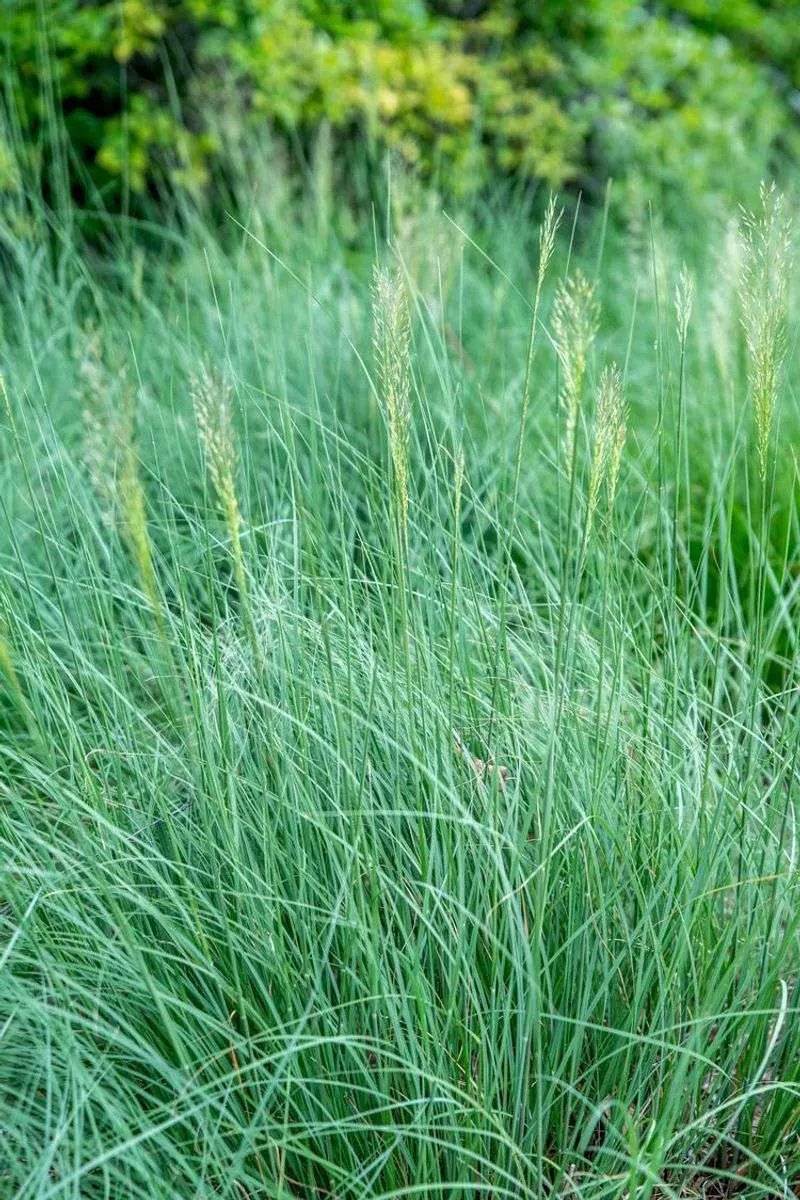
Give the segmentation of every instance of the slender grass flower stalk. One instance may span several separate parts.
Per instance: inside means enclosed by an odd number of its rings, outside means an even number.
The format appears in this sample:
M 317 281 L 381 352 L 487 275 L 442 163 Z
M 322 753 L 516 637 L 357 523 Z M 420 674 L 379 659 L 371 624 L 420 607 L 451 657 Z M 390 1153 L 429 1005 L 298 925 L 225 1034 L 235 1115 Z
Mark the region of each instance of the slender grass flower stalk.
M 555 195 L 551 193 L 539 233 L 539 256 L 534 304 L 534 314 L 538 316 L 543 285 L 554 253 L 557 232 L 562 216 L 562 210 L 557 207 Z
M 603 486 L 606 485 L 609 509 L 613 508 L 626 432 L 627 421 L 621 374 L 617 365 L 613 363 L 603 368 L 599 381 L 595 414 L 594 437 L 589 482 L 585 542 L 589 536 Z
M 689 461 L 684 462 L 684 453 L 686 449 L 685 428 L 685 377 L 688 331 L 694 302 L 695 288 L 694 279 L 686 265 L 682 263 L 674 295 L 675 318 L 680 350 L 680 360 L 677 393 L 677 407 L 675 427 L 675 461 L 676 469 L 673 493 L 672 528 L 673 551 L 669 561 L 670 580 L 674 585 L 674 574 L 679 557 L 678 538 L 679 514 L 681 502 L 681 473 L 684 472 L 687 496 L 689 492 Z
M 410 394 L 411 373 L 410 356 L 410 323 L 406 290 L 398 274 L 375 266 L 372 283 L 373 343 L 379 383 L 379 398 L 387 423 L 399 533 L 403 551 L 407 548 L 408 513 L 409 509 L 408 455 L 411 421 Z
M 147 518 L 145 494 L 141 478 L 136 440 L 135 399 L 122 371 L 123 396 L 121 405 L 115 403 L 114 392 L 118 385 L 111 380 L 103 360 L 101 343 L 97 331 L 91 328 L 86 333 L 78 370 L 83 402 L 84 430 L 84 460 L 101 507 L 101 514 L 106 524 L 116 523 L 136 567 L 140 583 L 160 631 L 164 631 L 164 610 L 155 572 L 152 545 Z
M 788 282 L 791 264 L 792 223 L 782 196 L 772 183 L 761 185 L 759 212 L 742 211 L 743 254 L 739 282 L 741 314 L 748 354 L 749 384 L 754 413 L 760 474 L 763 482 L 766 477 L 779 381 L 787 347 L 786 328 Z
M 508 581 L 510 577 L 512 558 L 512 544 L 516 529 L 519 494 L 528 415 L 530 403 L 534 355 L 543 287 L 554 252 L 556 236 L 562 213 L 557 207 L 555 196 L 551 193 L 539 233 L 539 254 L 535 289 L 529 329 L 524 378 L 517 437 L 514 473 L 504 554 L 501 593 L 503 597 L 498 628 L 495 659 L 497 666 L 494 678 L 491 707 L 493 718 L 496 710 L 500 680 L 500 664 L 507 661 L 506 649 Z M 490 721 L 488 740 L 491 744 L 492 725 Z
M 559 286 L 554 302 L 553 321 L 554 339 L 562 373 L 560 400 L 564 415 L 564 452 L 567 469 L 571 470 L 574 451 L 577 422 L 590 351 L 598 332 L 600 309 L 593 284 L 579 271 Z
M 606 490 L 609 515 L 612 513 L 615 503 L 623 455 L 627 434 L 627 406 L 622 395 L 620 378 L 620 406 L 613 429 L 606 474 Z
M 695 288 L 694 279 L 685 264 L 682 264 L 676 286 L 674 299 L 678 336 L 682 347 L 685 345 L 694 302 Z
M 448 705 L 449 725 L 452 730 L 454 705 L 454 688 L 456 655 L 455 650 L 456 615 L 458 588 L 461 513 L 465 470 L 465 461 L 463 448 L 460 444 L 455 452 L 453 482 L 453 527 L 451 561 L 451 582 L 449 612 L 449 664 Z
M 113 525 L 116 502 L 116 465 L 118 442 L 115 429 L 116 413 L 110 394 L 110 385 L 103 361 L 99 331 L 90 325 L 84 332 L 81 357 L 78 364 L 79 389 L 77 398 L 82 407 L 83 425 L 82 457 L 98 502 L 102 521 L 109 526 Z
M 525 432 L 530 401 L 531 381 L 535 343 L 543 287 L 554 251 L 557 232 L 563 211 L 557 208 L 555 196 L 551 193 L 539 233 L 539 256 L 532 314 L 529 335 L 522 399 L 520 409 L 520 418 L 515 465 L 514 483 L 512 491 L 511 518 L 510 524 L 512 535 L 515 525 Z
M 512 533 L 516 518 L 516 508 L 522 461 L 522 455 L 529 403 L 534 349 L 543 287 L 555 248 L 555 240 L 563 211 L 557 208 L 555 196 L 551 193 L 539 233 L 539 257 L 526 363 L 516 460 L 512 505 Z
M 199 374 L 191 378 L 191 390 L 199 437 L 208 470 L 217 499 L 223 514 L 229 537 L 234 574 L 246 625 L 256 659 L 260 666 L 262 657 L 252 613 L 241 538 L 242 517 L 236 489 L 237 453 L 233 422 L 233 390 L 229 380 L 202 363 Z

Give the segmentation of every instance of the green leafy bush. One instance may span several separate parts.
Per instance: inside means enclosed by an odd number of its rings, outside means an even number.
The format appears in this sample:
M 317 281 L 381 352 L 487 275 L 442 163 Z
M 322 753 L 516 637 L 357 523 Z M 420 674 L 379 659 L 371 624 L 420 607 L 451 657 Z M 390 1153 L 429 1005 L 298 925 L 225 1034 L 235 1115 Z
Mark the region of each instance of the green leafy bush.
M 119 186 L 140 194 L 164 182 L 201 190 L 225 155 L 227 140 L 209 114 L 233 113 L 238 128 L 270 124 L 301 157 L 316 129 L 327 124 L 341 147 L 357 145 L 375 162 L 387 149 L 450 192 L 464 195 L 501 174 L 597 189 L 608 174 L 638 173 L 650 186 L 667 191 L 726 191 L 732 176 L 746 189 L 771 166 L 776 153 L 796 152 L 797 135 L 791 100 L 798 39 L 788 5 L 769 6 L 746 0 L 724 6 L 692 0 L 659 8 L 631 0 L 584 0 L 574 5 L 512 0 L 490 6 L 471 0 L 359 0 L 333 5 L 317 0 L 115 0 L 86 6 L 77 0 L 53 0 L 44 9 L 33 0 L 15 5 L 3 30 L 9 79 L 0 142 L 0 187 L 13 188 L 23 167 L 39 166 L 45 155 L 62 156 L 73 191 L 109 193 Z

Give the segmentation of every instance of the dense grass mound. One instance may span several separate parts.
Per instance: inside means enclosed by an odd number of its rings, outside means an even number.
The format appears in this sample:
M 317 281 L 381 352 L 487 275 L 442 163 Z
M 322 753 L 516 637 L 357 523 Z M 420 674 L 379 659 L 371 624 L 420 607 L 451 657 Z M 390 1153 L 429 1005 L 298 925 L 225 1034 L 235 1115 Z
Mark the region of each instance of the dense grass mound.
M 378 255 L 342 250 L 323 220 L 243 217 L 224 246 L 200 226 L 143 259 L 120 248 L 112 273 L 61 243 L 57 264 L 15 244 L 2 313 L 0 748 L 0 1195 L 11 1197 L 559 1197 L 793 1196 L 800 1180 L 800 919 L 797 835 L 797 530 L 791 430 L 796 427 L 788 234 L 783 207 L 768 191 L 754 220 L 712 231 L 689 273 L 656 226 L 626 235 L 545 214 L 541 234 L 498 219 L 468 236 L 434 210 L 406 210 Z

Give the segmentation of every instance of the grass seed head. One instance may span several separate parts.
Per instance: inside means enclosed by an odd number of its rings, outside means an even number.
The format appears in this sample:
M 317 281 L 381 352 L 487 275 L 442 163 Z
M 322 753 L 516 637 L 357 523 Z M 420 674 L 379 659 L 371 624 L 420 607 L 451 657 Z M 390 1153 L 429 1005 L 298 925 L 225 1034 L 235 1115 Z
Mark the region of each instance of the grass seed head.
M 562 374 L 560 400 L 564 415 L 564 450 L 567 469 L 571 469 L 577 422 L 589 356 L 599 328 L 600 308 L 594 286 L 581 272 L 577 272 L 558 287 L 554 303 L 553 318 L 553 333 Z
M 759 209 L 755 212 L 743 210 L 741 224 L 743 247 L 739 286 L 741 315 L 748 355 L 749 385 L 755 420 L 759 467 L 762 479 L 766 478 L 772 429 L 781 371 L 786 353 L 786 328 L 788 281 L 791 267 L 792 225 L 783 197 L 772 184 L 762 184 Z
M 232 387 L 228 379 L 213 371 L 204 362 L 198 374 L 192 377 L 191 390 L 200 442 L 209 474 L 218 500 L 227 517 L 230 512 L 235 512 L 237 527 L 239 522 L 235 483 L 237 456 L 233 425 L 232 400 L 233 396 Z
M 676 286 L 674 301 L 678 334 L 682 347 L 685 343 L 694 302 L 695 288 L 694 278 L 683 263 Z
M 135 436 L 135 416 L 133 394 L 128 390 L 125 395 L 118 427 L 118 446 L 119 462 L 116 479 L 117 498 L 122 521 L 122 532 L 137 569 L 143 589 L 158 620 L 163 616 L 153 561 L 152 545 L 147 520 L 145 494 L 141 479 Z
M 236 485 L 236 476 L 238 460 L 233 419 L 233 386 L 227 377 L 202 364 L 199 373 L 191 378 L 191 390 L 200 441 L 211 480 L 227 526 L 234 572 L 243 612 L 243 617 L 256 662 L 263 667 L 262 651 L 251 607 L 249 587 L 241 536 L 242 519 Z
M 411 422 L 410 395 L 411 375 L 410 352 L 410 322 L 406 290 L 398 274 L 376 266 L 373 273 L 372 292 L 373 326 L 373 344 L 379 384 L 379 398 L 387 424 L 396 495 L 403 536 L 407 530 L 409 497 L 408 476 L 408 451 Z
M 604 367 L 599 380 L 595 415 L 594 438 L 588 495 L 587 536 L 595 515 L 604 482 L 607 489 L 609 508 L 613 508 L 626 433 L 627 421 L 621 374 L 616 364 Z
M 78 370 L 84 424 L 83 454 L 92 485 L 98 498 L 102 519 L 109 525 L 116 524 L 136 567 L 140 583 L 157 621 L 161 624 L 163 611 L 155 570 L 136 440 L 135 399 L 123 369 L 113 376 L 106 367 L 99 332 L 90 326 L 85 332 Z
M 557 232 L 562 216 L 562 210 L 557 208 L 555 196 L 551 193 L 545 213 L 544 219 L 539 231 L 539 259 L 538 263 L 535 306 L 537 309 L 541 297 L 542 287 L 554 253 Z

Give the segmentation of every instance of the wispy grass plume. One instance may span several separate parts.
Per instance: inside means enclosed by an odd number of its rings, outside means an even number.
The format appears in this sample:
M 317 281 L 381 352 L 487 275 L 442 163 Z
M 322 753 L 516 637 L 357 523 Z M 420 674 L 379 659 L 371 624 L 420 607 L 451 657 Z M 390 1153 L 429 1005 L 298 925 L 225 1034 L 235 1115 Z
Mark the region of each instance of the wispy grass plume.
M 750 390 L 755 420 L 759 467 L 762 479 L 766 479 L 775 409 L 781 371 L 786 352 L 786 307 L 791 263 L 792 223 L 783 195 L 771 184 L 762 184 L 758 211 L 743 211 L 741 224 L 743 245 L 739 289 L 742 322 L 747 346 Z
M 603 368 L 598 385 L 595 411 L 593 447 L 589 479 L 587 513 L 587 537 L 595 516 L 603 485 L 606 489 L 609 510 L 613 507 L 619 476 L 626 435 L 627 418 L 621 374 L 617 365 L 613 363 Z
M 243 618 L 257 664 L 262 666 L 263 656 L 252 612 L 249 587 L 241 536 L 242 516 L 237 491 L 236 479 L 238 458 L 233 420 L 233 387 L 227 375 L 214 370 L 205 361 L 191 380 L 191 390 L 199 438 L 208 472 L 225 522 L 229 540 L 231 557 Z
M 563 413 L 564 429 L 563 443 L 565 464 L 568 472 L 572 471 L 577 424 L 591 349 L 599 329 L 600 307 L 594 285 L 579 269 L 563 283 L 559 285 L 554 302 L 552 322 L 553 334 L 561 370 L 560 401 Z
M 145 495 L 141 477 L 135 438 L 135 426 L 133 392 L 127 389 L 122 400 L 119 431 L 119 465 L 117 477 L 117 493 L 124 537 L 136 566 L 143 589 L 148 599 L 157 622 L 163 629 L 164 615 L 153 560 L 153 550 L 147 519 Z
M 374 269 L 372 283 L 373 345 L 378 376 L 378 395 L 387 425 L 399 532 L 403 548 L 407 545 L 409 503 L 409 472 L 408 459 L 411 423 L 410 390 L 411 386 L 410 325 L 408 302 L 405 286 L 399 274 L 377 265 Z
M 693 276 L 684 262 L 681 267 L 675 290 L 674 302 L 678 335 L 681 346 L 685 344 L 694 303 L 695 289 L 695 282 Z
M 99 330 L 90 327 L 85 333 L 78 369 L 83 407 L 84 429 L 83 457 L 100 506 L 101 515 L 106 523 L 116 523 L 135 565 L 140 583 L 159 629 L 163 632 L 165 616 L 156 573 L 136 439 L 136 419 L 135 392 L 128 382 L 124 366 L 119 368 L 114 378 L 104 363 Z

